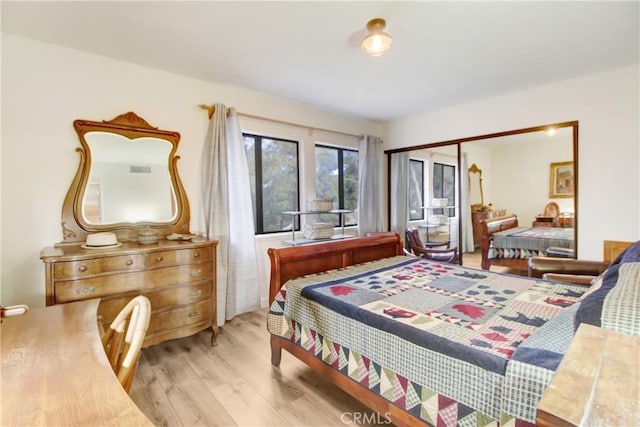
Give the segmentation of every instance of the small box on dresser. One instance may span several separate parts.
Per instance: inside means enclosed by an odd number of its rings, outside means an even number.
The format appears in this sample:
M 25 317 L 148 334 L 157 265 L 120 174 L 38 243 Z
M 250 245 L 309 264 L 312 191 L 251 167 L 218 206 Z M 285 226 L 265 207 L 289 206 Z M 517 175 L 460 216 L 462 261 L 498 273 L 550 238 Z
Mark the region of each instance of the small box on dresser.
M 142 294 L 151 300 L 152 312 L 151 319 L 144 344 L 145 347 L 171 339 L 188 336 L 208 328 L 212 329 L 212 344 L 214 344 L 218 329 L 216 323 L 216 255 L 217 241 L 204 241 L 200 242 L 160 240 L 157 244 L 151 245 L 128 242 L 119 247 L 106 249 L 86 249 L 78 245 L 65 245 L 45 248 L 40 255 L 45 265 L 46 306 L 94 298 L 101 298 L 98 312 L 106 329 L 131 297 Z

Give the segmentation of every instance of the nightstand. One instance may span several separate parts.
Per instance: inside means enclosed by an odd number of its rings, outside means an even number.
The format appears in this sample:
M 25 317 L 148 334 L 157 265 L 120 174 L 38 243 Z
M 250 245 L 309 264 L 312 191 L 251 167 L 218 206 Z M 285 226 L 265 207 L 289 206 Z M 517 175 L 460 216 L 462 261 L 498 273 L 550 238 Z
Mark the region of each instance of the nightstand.
M 576 426 L 580 425 L 599 426 L 640 426 L 640 338 L 585 324 L 581 324 L 567 352 L 539 402 L 536 415 L 536 425 L 544 427 Z

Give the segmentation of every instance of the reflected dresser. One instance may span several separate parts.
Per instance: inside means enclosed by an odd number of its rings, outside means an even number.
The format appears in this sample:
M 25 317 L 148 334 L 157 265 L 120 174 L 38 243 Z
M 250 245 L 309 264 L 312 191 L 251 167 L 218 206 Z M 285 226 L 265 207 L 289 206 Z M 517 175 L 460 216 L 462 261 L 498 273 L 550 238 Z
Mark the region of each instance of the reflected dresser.
M 216 255 L 217 241 L 173 241 L 161 239 L 156 244 L 144 245 L 134 242 L 124 242 L 120 247 L 104 249 L 86 249 L 79 245 L 63 245 L 45 248 L 41 253 L 41 258 L 45 265 L 46 306 L 95 298 L 101 299 L 97 312 L 106 329 L 118 313 L 132 297 L 142 294 L 149 298 L 152 306 L 152 314 L 144 345 L 146 347 L 171 339 L 188 336 L 207 328 L 212 328 L 212 345 L 214 345 L 218 330 L 216 323 Z

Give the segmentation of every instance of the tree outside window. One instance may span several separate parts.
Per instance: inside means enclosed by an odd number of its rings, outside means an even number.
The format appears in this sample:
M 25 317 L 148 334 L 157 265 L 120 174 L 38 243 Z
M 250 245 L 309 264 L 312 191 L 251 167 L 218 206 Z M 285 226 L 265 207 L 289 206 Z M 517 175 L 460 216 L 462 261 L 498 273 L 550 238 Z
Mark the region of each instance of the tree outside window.
M 454 205 L 456 200 L 455 193 L 455 185 L 456 167 L 452 165 L 448 165 L 439 163 L 434 163 L 433 168 L 433 198 L 447 198 L 450 206 Z M 434 210 L 434 214 L 446 215 L 451 217 L 455 217 L 455 209 L 439 209 Z
M 358 151 L 321 145 L 316 145 L 315 150 L 316 174 L 316 198 L 323 199 L 330 199 L 334 201 L 334 209 L 344 209 L 356 211 L 358 199 Z M 340 227 L 340 215 L 318 215 L 318 221 L 328 222 Z M 357 222 L 355 212 L 344 215 L 345 226 L 354 226 Z
M 252 190 L 252 197 L 256 230 L 256 234 L 262 234 L 286 231 L 291 231 L 292 227 L 299 229 L 299 223 L 292 224 L 292 215 L 283 215 L 282 212 L 299 210 L 299 175 L 298 142 L 249 134 L 244 134 L 244 142 L 248 160 Z

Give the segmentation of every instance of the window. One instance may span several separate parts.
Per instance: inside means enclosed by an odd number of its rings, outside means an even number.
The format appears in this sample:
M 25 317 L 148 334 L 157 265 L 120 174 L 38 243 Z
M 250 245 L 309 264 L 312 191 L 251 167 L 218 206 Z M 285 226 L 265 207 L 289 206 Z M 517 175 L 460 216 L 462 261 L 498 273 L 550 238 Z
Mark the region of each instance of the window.
M 433 168 L 433 198 L 447 198 L 450 206 L 454 206 L 456 201 L 455 192 L 455 166 L 437 163 L 434 163 Z M 434 213 L 451 216 L 455 216 L 455 209 L 444 209 L 440 210 L 434 210 Z
M 291 221 L 291 216 L 282 214 L 283 211 L 299 210 L 299 175 L 298 142 L 248 134 L 243 134 L 249 169 L 252 188 L 252 196 L 256 234 L 261 234 L 290 231 L 294 225 Z M 296 229 L 300 228 L 296 223 Z
M 424 200 L 425 178 L 424 174 L 425 164 L 424 160 L 418 160 L 410 159 L 409 168 L 409 185 L 408 183 L 409 190 L 408 194 L 409 200 L 408 199 L 409 207 L 409 221 L 424 220 Z
M 356 210 L 358 200 L 358 154 L 356 150 L 316 145 L 315 150 L 316 174 L 316 197 L 320 199 L 334 199 L 334 209 L 341 209 Z M 317 220 L 332 223 L 337 226 L 341 226 L 340 221 L 341 215 L 319 215 Z M 355 212 L 344 215 L 345 226 L 355 226 L 357 221 Z

